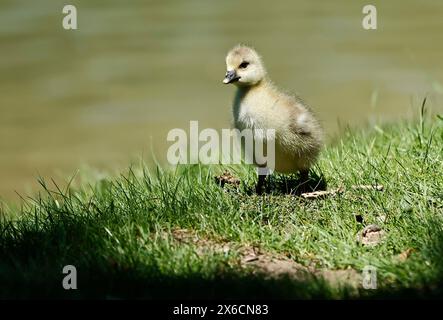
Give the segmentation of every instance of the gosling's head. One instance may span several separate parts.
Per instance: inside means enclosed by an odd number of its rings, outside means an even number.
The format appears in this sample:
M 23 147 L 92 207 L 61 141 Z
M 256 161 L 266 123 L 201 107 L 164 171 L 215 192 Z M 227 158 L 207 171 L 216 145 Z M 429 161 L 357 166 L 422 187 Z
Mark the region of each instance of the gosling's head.
M 260 57 L 256 51 L 248 46 L 238 45 L 229 51 L 226 58 L 227 71 L 223 83 L 227 84 L 232 83 L 239 86 L 253 86 L 261 82 L 265 78 L 266 74 L 264 66 Z

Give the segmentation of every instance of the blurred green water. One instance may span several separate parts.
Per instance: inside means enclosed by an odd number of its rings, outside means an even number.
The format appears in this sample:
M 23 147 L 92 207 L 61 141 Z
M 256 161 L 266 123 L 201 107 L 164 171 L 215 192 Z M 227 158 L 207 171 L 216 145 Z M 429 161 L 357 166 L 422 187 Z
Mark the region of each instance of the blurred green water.
M 426 94 L 433 109 L 441 109 L 443 101 L 443 2 L 439 0 L 409 0 L 371 1 L 378 9 L 378 31 L 366 31 L 361 28 L 362 10 L 367 1 L 345 0 L 223 1 L 199 0 L 178 1 L 115 1 L 1 0 L 0 5 L 0 196 L 13 199 L 14 191 L 27 192 L 26 186 L 34 187 L 37 174 L 52 176 L 59 172 L 70 174 L 84 163 L 94 167 L 110 169 L 125 168 L 133 158 L 142 155 L 148 161 L 153 148 L 160 162 L 164 161 L 167 146 L 166 135 L 171 128 L 189 128 L 189 120 L 200 120 L 200 128 L 209 127 L 222 128 L 230 126 L 230 106 L 234 88 L 220 84 L 224 74 L 224 55 L 229 48 L 240 42 L 254 45 L 263 56 L 272 79 L 283 89 L 300 93 L 317 111 L 330 136 L 337 132 L 338 123 L 356 126 L 368 122 L 409 118 Z M 79 29 L 75 31 L 62 30 L 62 7 L 67 3 L 77 5 Z

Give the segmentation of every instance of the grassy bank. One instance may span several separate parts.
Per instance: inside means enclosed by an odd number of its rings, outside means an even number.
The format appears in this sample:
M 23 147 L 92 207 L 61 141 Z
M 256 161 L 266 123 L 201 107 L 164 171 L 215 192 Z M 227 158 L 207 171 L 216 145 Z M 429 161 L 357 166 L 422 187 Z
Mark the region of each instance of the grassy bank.
M 42 182 L 41 198 L 26 201 L 20 210 L 1 209 L 0 238 L 0 298 L 49 297 L 77 298 L 84 297 L 115 298 L 225 297 L 322 298 L 371 297 L 437 297 L 443 292 L 443 121 L 436 116 L 429 120 L 393 125 L 362 132 L 344 132 L 342 139 L 325 149 L 317 166 L 311 174 L 313 178 L 320 176 L 335 193 L 312 199 L 282 193 L 279 187 L 290 182 L 282 177 L 273 177 L 270 194 L 255 196 L 252 191 L 256 179 L 254 169 L 246 166 L 227 168 L 241 182 L 221 188 L 213 178 L 226 168 L 194 166 L 181 167 L 174 171 L 134 169 L 117 178 L 99 181 L 96 185 L 75 190 L 58 188 L 52 184 Z M 376 245 L 364 245 L 357 239 L 364 227 L 373 224 L 378 225 L 383 233 Z M 78 290 L 63 290 L 62 285 L 64 265 L 73 265 L 77 268 Z M 369 265 L 377 269 L 377 290 L 362 289 L 361 271 Z

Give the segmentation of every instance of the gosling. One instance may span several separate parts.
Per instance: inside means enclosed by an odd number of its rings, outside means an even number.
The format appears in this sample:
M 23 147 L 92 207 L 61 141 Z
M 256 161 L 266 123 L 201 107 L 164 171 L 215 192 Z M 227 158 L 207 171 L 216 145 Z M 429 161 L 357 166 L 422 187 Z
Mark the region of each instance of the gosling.
M 264 65 L 260 56 L 254 49 L 243 45 L 238 45 L 229 51 L 226 58 L 227 71 L 223 83 L 236 85 L 237 90 L 233 104 L 234 125 L 238 130 L 249 129 L 254 130 L 259 129 L 264 130 L 275 129 L 275 156 L 274 171 L 287 174 L 300 172 L 300 192 L 306 192 L 309 170 L 315 162 L 323 145 L 323 131 L 319 122 L 310 108 L 299 97 L 286 94 L 278 90 L 269 79 Z M 258 182 L 256 188 L 257 193 L 261 194 L 265 185 L 266 175 L 259 173 Z M 257 135 L 253 134 L 256 140 Z

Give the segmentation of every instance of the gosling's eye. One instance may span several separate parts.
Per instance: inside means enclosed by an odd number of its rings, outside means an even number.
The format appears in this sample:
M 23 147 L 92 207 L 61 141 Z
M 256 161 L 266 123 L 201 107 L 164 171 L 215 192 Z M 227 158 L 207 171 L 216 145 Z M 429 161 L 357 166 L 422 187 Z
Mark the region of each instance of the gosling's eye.
M 249 65 L 249 62 L 245 62 L 247 61 L 243 62 L 239 65 L 239 68 L 244 69 Z

